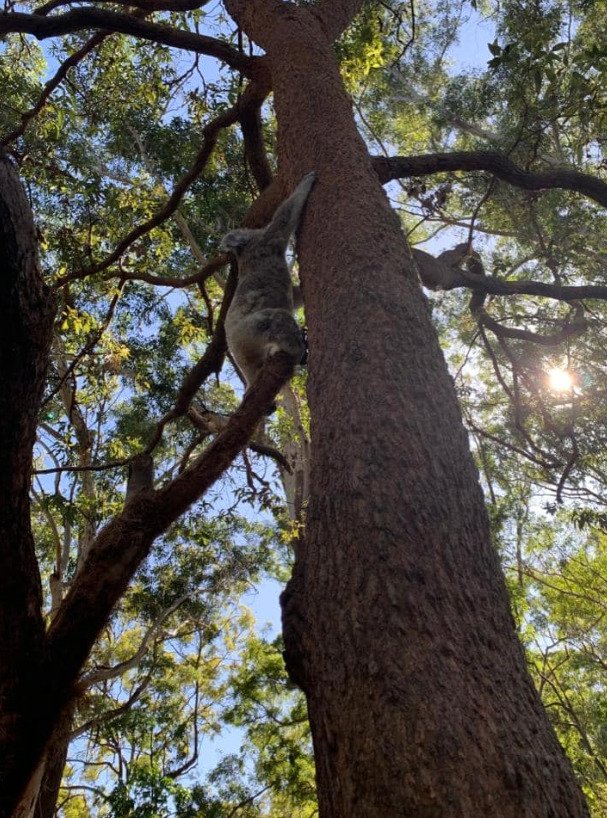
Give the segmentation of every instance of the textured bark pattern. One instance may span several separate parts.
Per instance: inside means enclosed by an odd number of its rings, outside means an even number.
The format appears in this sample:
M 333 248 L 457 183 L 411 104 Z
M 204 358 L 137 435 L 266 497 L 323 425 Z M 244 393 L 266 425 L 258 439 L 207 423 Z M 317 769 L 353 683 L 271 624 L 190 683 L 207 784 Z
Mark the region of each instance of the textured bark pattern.
M 306 541 L 283 601 L 288 668 L 307 694 L 314 742 L 321 818 L 426 817 L 575 818 L 588 815 L 583 799 L 530 680 L 516 635 L 497 558 L 491 546 L 483 499 L 453 389 L 401 231 L 381 189 L 355 125 L 331 49 L 316 18 L 306 10 L 268 0 L 227 0 L 227 7 L 266 50 L 271 63 L 279 130 L 280 160 L 292 183 L 313 168 L 317 173 L 300 242 L 301 269 L 310 341 L 309 393 L 312 421 L 312 475 Z
M 0 451 L 2 455 L 0 474 L 0 597 L 4 611 L 0 621 L 0 815 L 7 815 L 7 803 L 26 783 L 22 761 L 30 754 L 36 730 L 36 713 L 31 701 L 38 696 L 40 678 L 44 675 L 43 624 L 41 609 L 41 588 L 30 523 L 29 487 L 38 408 L 44 384 L 54 311 L 53 302 L 41 281 L 37 259 L 35 230 L 28 201 L 15 171 L 8 160 L 0 154 L 0 371 L 2 379 L 0 394 Z M 22 770 L 22 779 L 14 773 Z

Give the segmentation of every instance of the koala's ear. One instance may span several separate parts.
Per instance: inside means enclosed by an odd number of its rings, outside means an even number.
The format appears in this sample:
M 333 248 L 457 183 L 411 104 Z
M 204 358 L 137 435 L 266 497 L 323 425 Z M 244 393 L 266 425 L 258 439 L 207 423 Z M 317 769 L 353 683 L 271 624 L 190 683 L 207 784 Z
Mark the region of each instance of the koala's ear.
M 232 252 L 237 255 L 241 252 L 251 239 L 254 231 L 244 230 L 235 230 L 225 235 L 222 240 L 220 246 L 220 250 L 224 252 Z

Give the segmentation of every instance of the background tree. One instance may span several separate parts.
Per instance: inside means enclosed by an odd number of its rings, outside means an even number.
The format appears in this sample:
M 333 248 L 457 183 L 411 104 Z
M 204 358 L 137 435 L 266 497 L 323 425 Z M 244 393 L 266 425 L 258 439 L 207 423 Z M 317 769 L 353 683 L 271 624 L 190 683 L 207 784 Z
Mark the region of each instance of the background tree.
M 532 672 L 597 816 L 605 809 L 602 722 L 601 537 L 603 496 L 602 429 L 603 213 L 607 190 L 602 182 L 603 50 L 595 5 L 508 4 L 492 9 L 488 71 L 457 74 L 448 61 L 464 20 L 461 7 L 349 2 L 294 5 L 267 0 L 220 4 L 142 1 L 127 5 L 14 7 L 0 16 L 3 44 L 2 83 L 11 92 L 0 112 L 5 149 L 0 189 L 3 257 L 4 491 L 2 677 L 2 810 L 53 815 L 66 756 L 69 760 L 58 808 L 66 815 L 314 814 L 315 806 L 302 697 L 284 690 L 277 643 L 260 641 L 236 606 L 244 589 L 266 571 L 284 580 L 287 543 L 295 546 L 294 574 L 284 598 L 284 632 L 289 673 L 306 694 L 314 743 L 320 814 L 585 815 L 587 811 L 524 668 L 456 402 L 415 273 L 431 290 L 432 319 L 445 345 L 487 495 L 492 531 L 507 570 L 520 635 L 528 648 Z M 298 247 L 310 342 L 308 408 L 301 375 L 285 391 L 276 421 L 252 432 L 289 370 L 275 359 L 237 412 L 233 373 L 219 381 L 225 347 L 222 323 L 235 282 L 216 250 L 221 233 L 237 223 L 261 224 L 304 173 L 314 167 L 319 174 Z M 204 738 L 229 723 L 244 731 L 244 753 L 224 758 L 204 782 L 186 784 Z M 384 183 L 412 243 L 434 240 L 435 259 L 417 249 L 413 263 L 377 181 Z M 39 222 L 43 273 L 56 295 L 56 312 L 34 264 L 36 239 L 16 164 Z M 243 501 L 267 512 L 259 524 L 237 512 Z M 210 488 L 248 440 L 239 463 L 215 489 Z M 35 419 L 38 423 L 31 501 L 28 492 Z M 156 539 L 153 555 L 125 589 Z M 123 468 L 131 470 L 124 506 Z M 229 69 L 210 69 L 210 56 Z

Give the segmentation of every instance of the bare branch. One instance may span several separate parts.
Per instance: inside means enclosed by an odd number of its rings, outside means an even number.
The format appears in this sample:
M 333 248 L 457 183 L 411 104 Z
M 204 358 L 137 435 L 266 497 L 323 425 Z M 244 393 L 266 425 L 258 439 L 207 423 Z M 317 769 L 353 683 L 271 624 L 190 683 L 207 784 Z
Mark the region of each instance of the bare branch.
M 525 190 L 537 191 L 549 189 L 563 189 L 580 193 L 592 199 L 603 206 L 607 206 L 607 183 L 593 176 L 565 168 L 541 172 L 524 171 L 504 154 L 497 151 L 458 151 L 449 153 L 439 153 L 424 155 L 388 157 L 377 156 L 372 158 L 373 164 L 382 184 L 399 178 L 429 175 L 440 172 L 463 171 L 487 171 L 500 179 Z
M 151 668 L 140 683 L 131 694 L 127 700 L 115 708 L 92 718 L 77 727 L 70 735 L 70 740 L 73 740 L 89 731 L 96 726 L 106 723 L 128 711 L 137 701 L 146 689 L 151 680 L 153 672 L 153 668 Z
M 133 7 L 149 12 L 173 11 L 177 12 L 184 11 L 182 12 L 198 9 L 207 4 L 211 0 L 94 0 L 95 3 L 110 3 L 113 5 L 123 5 L 130 8 Z M 51 0 L 33 11 L 35 14 L 44 16 L 59 7 L 70 5 L 77 0 Z
M 498 337 L 527 341 L 541 346 L 550 347 L 557 346 L 569 338 L 576 337 L 584 333 L 588 325 L 584 318 L 577 315 L 572 323 L 566 322 L 560 331 L 550 335 L 541 335 L 532 331 L 504 326 L 498 321 L 489 315 L 483 307 L 478 307 L 472 311 L 479 324 L 488 328 Z
M 83 676 L 78 683 L 78 688 L 81 692 L 97 683 L 115 678 L 136 667 L 145 655 L 151 642 L 169 616 L 177 610 L 190 596 L 189 592 L 182 595 L 169 606 L 163 610 L 150 626 L 146 632 L 136 652 L 128 659 L 111 667 L 94 669 Z
M 124 287 L 124 282 L 121 282 L 111 299 L 106 315 L 97 331 L 92 334 L 90 338 L 84 346 L 74 357 L 69 365 L 65 366 L 64 370 L 61 374 L 59 384 L 55 386 L 51 393 L 46 396 L 41 405 L 43 408 L 62 388 L 67 380 L 71 378 L 76 368 L 82 359 L 87 355 L 92 352 L 101 339 L 108 328 L 112 320 Z
M 465 287 L 494 295 L 526 295 L 539 296 L 567 302 L 588 299 L 607 299 L 607 285 L 559 285 L 527 280 L 515 281 L 498 279 L 490 276 L 481 277 L 465 271 L 461 271 L 461 279 L 453 287 Z
M 271 788 L 272 784 L 269 784 L 257 792 L 246 798 L 234 806 L 226 818 L 231 818 L 241 809 L 245 806 L 250 804 L 264 793 Z
M 207 435 L 216 434 L 220 432 L 229 422 L 229 418 L 215 413 L 192 407 L 188 411 L 188 417 L 195 426 Z M 262 438 L 261 432 L 257 432 L 248 444 L 248 448 L 260 455 L 266 456 L 272 459 L 283 469 L 290 474 L 292 473 L 292 468 L 289 462 L 282 452 Z
M 607 286 L 590 284 L 586 285 L 568 285 L 552 284 L 528 280 L 503 280 L 495 277 L 476 274 L 457 265 L 446 264 L 443 258 L 445 254 L 435 258 L 430 254 L 417 248 L 412 248 L 412 254 L 417 266 L 422 283 L 430 289 L 438 289 L 449 290 L 459 288 L 467 288 L 484 295 L 527 295 L 543 297 L 566 302 L 573 302 L 588 299 L 607 299 Z
M 59 15 L 47 17 L 39 14 L 28 14 L 16 12 L 0 13 L 0 35 L 10 33 L 28 33 L 40 40 L 88 29 L 100 29 L 106 32 L 117 32 L 173 47 L 207 55 L 218 59 L 241 72 L 246 76 L 253 76 L 257 59 L 239 52 L 226 43 L 214 38 L 156 23 L 144 21 L 134 16 L 89 6 L 84 6 Z
M 144 452 L 151 453 L 160 440 L 165 426 L 170 422 L 184 415 L 187 411 L 194 396 L 206 379 L 213 373 L 219 373 L 223 364 L 226 348 L 226 339 L 224 325 L 226 315 L 236 288 L 237 280 L 236 264 L 232 264 L 226 285 L 222 305 L 213 336 L 203 356 L 187 375 L 181 385 L 173 407 L 158 423 Z
M 119 460 L 102 463 L 72 466 L 73 465 L 58 466 L 45 469 L 34 469 L 32 473 L 38 475 L 53 474 L 70 473 L 104 471 L 117 468 L 121 468 L 130 464 L 132 457 Z
M 261 192 L 272 183 L 272 171 L 267 158 L 264 142 L 261 114 L 261 105 L 249 107 L 243 111 L 240 117 L 240 123 L 243 137 L 246 160 Z

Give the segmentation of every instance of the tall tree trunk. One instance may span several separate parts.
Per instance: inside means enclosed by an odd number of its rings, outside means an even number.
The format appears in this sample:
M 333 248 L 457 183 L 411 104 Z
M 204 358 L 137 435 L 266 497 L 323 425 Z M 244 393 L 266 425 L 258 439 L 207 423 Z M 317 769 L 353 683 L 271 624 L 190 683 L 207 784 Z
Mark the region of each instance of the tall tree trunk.
M 54 729 L 46 750 L 44 760 L 44 771 L 33 813 L 33 818 L 53 818 L 55 811 L 70 742 L 71 730 L 73 719 L 74 707 L 70 704 L 64 710 Z
M 338 29 L 349 0 L 304 9 L 271 0 L 226 0 L 226 7 L 268 54 L 273 78 L 281 167 L 293 183 L 314 168 L 318 174 L 300 240 L 301 271 L 310 345 L 308 393 L 312 420 L 311 494 L 306 521 L 306 537 L 282 603 L 288 669 L 307 695 L 315 751 L 321 818 L 393 818 L 407 816 L 574 818 L 588 815 L 583 798 L 530 679 L 515 632 L 498 560 L 491 544 L 483 500 L 453 388 L 400 227 L 377 180 L 355 124 L 327 33 Z
M 54 310 L 53 301 L 41 280 L 37 258 L 37 243 L 30 206 L 16 172 L 7 158 L 0 154 L 0 381 L 0 450 L 3 462 L 0 471 L 0 596 L 3 608 L 0 630 L 0 816 L 6 815 L 14 798 L 25 787 L 27 768 L 22 759 L 30 758 L 37 724 L 45 666 L 44 629 L 41 607 L 41 587 L 31 528 L 29 498 L 32 452 L 35 437 L 37 417 L 48 360 Z M 15 770 L 23 770 L 23 778 L 14 775 Z
M 58 720 L 35 773 L 31 778 L 18 806 L 13 813 L 13 818 L 53 818 L 55 811 L 70 742 L 74 705 L 70 703 L 64 710 Z

